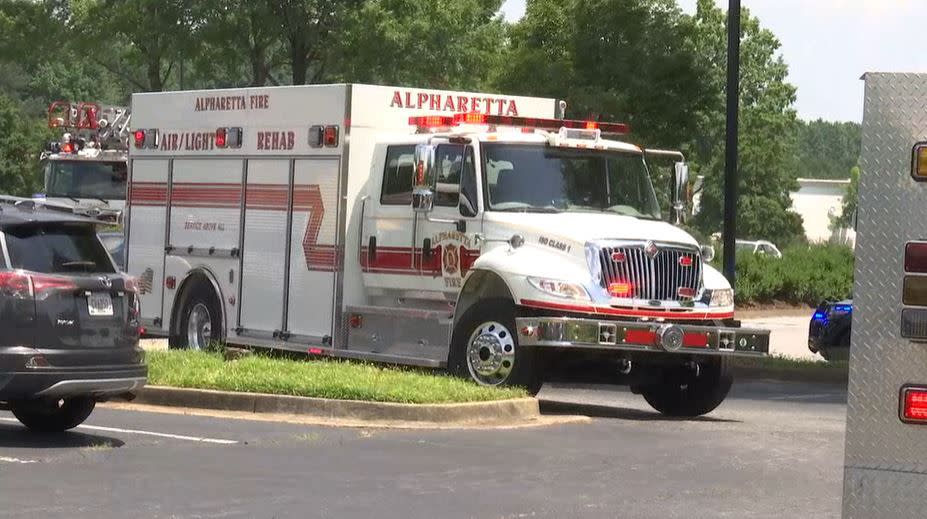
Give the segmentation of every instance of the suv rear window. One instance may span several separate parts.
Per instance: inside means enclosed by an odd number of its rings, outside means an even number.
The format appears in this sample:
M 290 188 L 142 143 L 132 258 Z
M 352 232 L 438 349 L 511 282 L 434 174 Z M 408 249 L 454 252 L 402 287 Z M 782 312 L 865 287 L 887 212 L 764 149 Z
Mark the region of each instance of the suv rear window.
M 5 230 L 6 241 L 12 268 L 51 274 L 76 273 L 115 273 L 114 268 L 106 250 L 97 237 L 93 227 L 79 224 L 58 224 L 54 225 L 31 225 L 10 227 Z

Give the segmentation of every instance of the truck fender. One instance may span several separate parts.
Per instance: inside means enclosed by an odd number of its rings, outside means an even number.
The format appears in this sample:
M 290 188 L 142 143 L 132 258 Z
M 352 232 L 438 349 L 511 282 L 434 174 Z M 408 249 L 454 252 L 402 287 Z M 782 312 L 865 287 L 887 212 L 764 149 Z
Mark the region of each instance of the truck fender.
M 212 288 L 220 304 L 222 315 L 222 335 L 221 339 L 224 341 L 226 337 L 226 331 L 229 325 L 227 318 L 226 304 L 223 292 L 214 273 L 207 266 L 199 266 L 189 270 L 178 286 L 173 301 L 171 309 L 171 318 L 169 332 L 172 335 L 180 332 L 176 329 L 179 324 L 180 303 L 186 295 L 187 290 L 195 283 L 197 279 L 205 278 Z
M 502 276 L 490 270 L 482 269 L 476 269 L 470 271 L 458 296 L 455 308 L 454 323 L 454 328 L 466 312 L 477 302 L 484 299 L 494 299 L 498 298 L 514 300 L 512 292 Z

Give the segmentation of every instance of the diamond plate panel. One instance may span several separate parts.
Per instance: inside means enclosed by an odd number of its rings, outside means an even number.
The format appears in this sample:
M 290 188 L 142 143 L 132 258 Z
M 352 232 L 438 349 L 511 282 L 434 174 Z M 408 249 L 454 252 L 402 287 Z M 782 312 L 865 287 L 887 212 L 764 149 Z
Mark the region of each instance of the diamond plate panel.
M 898 417 L 899 388 L 906 383 L 927 383 L 927 344 L 917 344 L 901 338 L 900 330 L 904 243 L 909 240 L 927 238 L 927 185 L 914 182 L 910 177 L 911 151 L 916 141 L 927 140 L 927 74 L 894 74 L 872 73 L 865 76 L 865 100 L 861 163 L 852 345 L 851 350 L 846 443 L 844 498 L 844 518 L 893 517 L 921 517 L 927 493 L 927 427 L 902 424 Z

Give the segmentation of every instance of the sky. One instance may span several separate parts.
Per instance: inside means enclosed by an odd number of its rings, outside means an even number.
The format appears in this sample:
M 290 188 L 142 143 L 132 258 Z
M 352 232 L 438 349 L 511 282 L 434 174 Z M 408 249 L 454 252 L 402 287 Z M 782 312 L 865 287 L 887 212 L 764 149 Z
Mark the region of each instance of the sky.
M 923 0 L 742 0 L 742 5 L 760 20 L 761 25 L 773 31 L 782 43 L 781 52 L 790 70 L 789 81 L 797 87 L 797 101 L 795 106 L 801 118 L 808 120 L 821 118 L 838 121 L 861 121 L 863 104 L 863 82 L 859 79 L 867 71 L 910 72 L 927 72 L 927 52 L 922 38 L 927 29 L 927 2 Z M 506 0 L 502 10 L 509 21 L 518 20 L 524 13 L 526 0 Z M 694 13 L 696 0 L 677 0 L 683 11 Z M 728 0 L 715 0 L 726 9 Z

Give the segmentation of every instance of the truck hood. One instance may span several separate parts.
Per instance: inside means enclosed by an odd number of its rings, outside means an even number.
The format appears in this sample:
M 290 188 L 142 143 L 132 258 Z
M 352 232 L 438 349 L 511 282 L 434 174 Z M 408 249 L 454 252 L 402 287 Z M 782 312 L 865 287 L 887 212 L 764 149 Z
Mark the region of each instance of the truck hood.
M 663 221 L 645 220 L 627 216 L 598 213 L 521 213 L 487 212 L 484 219 L 488 238 L 508 239 L 511 235 L 503 235 L 508 231 L 525 234 L 525 239 L 529 241 L 535 236 L 581 245 L 589 241 L 604 239 L 654 241 L 698 246 L 697 240 L 684 231 Z

